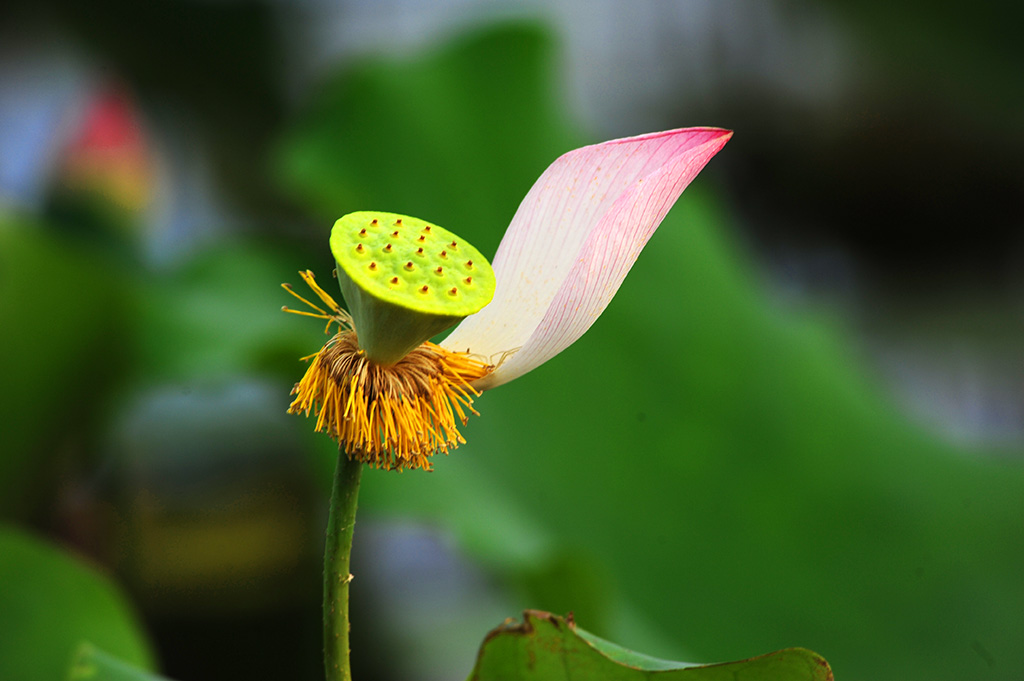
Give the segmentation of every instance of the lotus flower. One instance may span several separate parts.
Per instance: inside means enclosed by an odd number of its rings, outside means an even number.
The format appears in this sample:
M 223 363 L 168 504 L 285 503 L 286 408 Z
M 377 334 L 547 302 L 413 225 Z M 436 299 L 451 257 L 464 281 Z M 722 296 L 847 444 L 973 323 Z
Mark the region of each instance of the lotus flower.
M 315 311 L 285 310 L 335 322 L 340 329 L 315 356 L 302 380 L 295 387 L 290 413 L 317 413 L 316 430 L 329 432 L 352 458 L 386 469 L 430 468 L 430 456 L 463 443 L 456 421 L 466 423 L 475 395 L 523 375 L 547 361 L 576 341 L 604 311 L 648 240 L 687 185 L 732 136 L 730 131 L 714 128 L 687 128 L 621 139 L 576 149 L 561 156 L 541 175 L 522 202 L 500 244 L 492 268 L 473 247 L 435 224 L 389 213 L 361 212 L 340 218 L 332 230 L 331 247 L 339 266 L 336 272 L 350 311 L 346 313 L 314 280 L 311 272 L 300 273 L 328 309 L 324 310 L 287 289 Z M 426 340 L 461 320 L 440 346 Z

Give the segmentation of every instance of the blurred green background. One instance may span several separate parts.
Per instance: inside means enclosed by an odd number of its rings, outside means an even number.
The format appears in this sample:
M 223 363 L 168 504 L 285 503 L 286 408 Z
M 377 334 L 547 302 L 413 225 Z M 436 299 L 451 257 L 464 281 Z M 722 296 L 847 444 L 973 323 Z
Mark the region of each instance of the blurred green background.
M 563 151 L 603 139 L 692 124 L 728 127 L 737 135 L 681 198 L 603 317 L 582 340 L 549 364 L 480 398 L 463 447 L 424 473 L 366 474 L 354 556 L 353 647 L 358 679 L 462 679 L 486 631 L 526 607 L 568 612 L 597 635 L 656 656 L 695 661 L 732 660 L 798 644 L 826 656 L 841 679 L 1017 679 L 1024 668 L 1024 365 L 1021 361 L 1024 61 L 1007 2 L 985 3 L 966 14 L 952 3 L 773 0 L 513 3 L 447 2 L 16 2 L 0 8 L 0 658 L 0 679 L 59 679 L 80 639 L 182 681 L 231 678 L 320 679 L 319 561 L 334 448 L 302 419 L 285 415 L 290 388 L 323 338 L 319 324 L 279 313 L 298 269 L 331 272 L 327 235 L 335 217 L 359 208 L 404 212 L 444 225 L 491 254 L 531 182 Z

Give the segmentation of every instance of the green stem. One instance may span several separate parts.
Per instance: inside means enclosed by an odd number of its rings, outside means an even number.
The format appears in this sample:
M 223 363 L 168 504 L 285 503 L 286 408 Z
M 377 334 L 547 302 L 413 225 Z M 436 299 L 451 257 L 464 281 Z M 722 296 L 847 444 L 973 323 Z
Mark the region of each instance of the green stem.
M 327 530 L 324 563 L 324 598 L 323 609 L 324 631 L 324 662 L 327 681 L 351 681 L 349 653 L 349 608 L 350 558 L 359 485 L 362 465 L 359 461 L 351 460 L 344 451 L 340 451 L 334 479 Z

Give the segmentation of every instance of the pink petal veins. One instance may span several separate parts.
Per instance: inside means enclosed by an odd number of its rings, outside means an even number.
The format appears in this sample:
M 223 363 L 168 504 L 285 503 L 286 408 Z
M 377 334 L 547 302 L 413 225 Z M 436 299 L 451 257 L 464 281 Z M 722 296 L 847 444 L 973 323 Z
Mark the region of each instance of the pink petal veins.
M 447 348 L 490 356 L 517 349 L 493 374 L 477 383 L 480 388 L 491 388 L 524 374 L 564 350 L 584 333 L 608 305 L 641 250 L 683 190 L 733 133 L 715 128 L 691 128 L 616 140 L 578 149 L 561 156 L 544 172 L 524 199 L 502 241 L 493 263 L 498 282 L 494 300 L 483 311 L 464 320 L 442 344 Z

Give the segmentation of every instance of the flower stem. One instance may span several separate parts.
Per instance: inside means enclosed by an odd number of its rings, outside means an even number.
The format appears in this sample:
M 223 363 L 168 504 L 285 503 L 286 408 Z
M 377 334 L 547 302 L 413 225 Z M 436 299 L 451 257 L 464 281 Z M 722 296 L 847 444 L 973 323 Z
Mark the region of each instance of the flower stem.
M 324 662 L 327 681 L 351 681 L 349 646 L 349 584 L 352 579 L 350 572 L 350 555 L 352 543 L 359 485 L 362 466 L 361 461 L 351 460 L 342 449 L 338 458 L 331 497 L 324 558 L 324 595 L 323 610 L 324 632 Z

